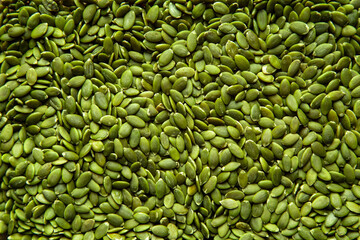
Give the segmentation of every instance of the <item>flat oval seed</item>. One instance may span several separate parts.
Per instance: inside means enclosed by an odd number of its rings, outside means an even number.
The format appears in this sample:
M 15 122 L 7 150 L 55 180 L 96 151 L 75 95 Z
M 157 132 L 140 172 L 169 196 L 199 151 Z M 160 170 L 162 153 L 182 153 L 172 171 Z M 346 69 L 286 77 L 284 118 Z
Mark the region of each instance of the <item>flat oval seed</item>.
M 172 60 L 173 58 L 173 51 L 172 49 L 168 49 L 164 51 L 160 56 L 158 61 L 160 66 L 164 66 L 168 65 Z
M 290 22 L 290 27 L 291 31 L 292 31 L 298 34 L 299 35 L 305 35 L 309 32 L 309 28 L 307 24 L 303 22 L 299 21 L 295 21 L 291 23 Z
M 66 120 L 71 126 L 82 129 L 85 125 L 84 119 L 80 116 L 75 114 L 67 114 L 65 117 Z
M 109 229 L 109 223 L 106 222 L 101 224 L 96 228 L 95 233 L 95 239 L 102 239 L 107 233 Z
M 145 125 L 144 119 L 143 121 L 140 117 L 133 115 L 129 116 L 127 116 L 126 119 L 130 125 L 132 125 L 134 127 L 141 128 L 145 127 L 146 123 Z
M 151 230 L 152 231 L 154 235 L 161 237 L 163 237 L 163 238 L 168 236 L 169 232 L 168 228 L 162 225 L 156 225 L 152 227 Z
M 42 23 L 40 24 L 33 29 L 31 33 L 31 38 L 35 39 L 38 38 L 42 37 L 47 31 L 48 29 L 48 23 Z
M 312 207 L 315 209 L 323 209 L 327 207 L 329 205 L 330 201 L 328 197 L 324 196 L 319 196 L 319 197 L 315 199 L 312 203 Z
M 130 10 L 124 17 L 124 25 L 123 23 L 124 30 L 128 30 L 132 28 L 135 22 L 136 16 L 134 11 L 132 10 Z

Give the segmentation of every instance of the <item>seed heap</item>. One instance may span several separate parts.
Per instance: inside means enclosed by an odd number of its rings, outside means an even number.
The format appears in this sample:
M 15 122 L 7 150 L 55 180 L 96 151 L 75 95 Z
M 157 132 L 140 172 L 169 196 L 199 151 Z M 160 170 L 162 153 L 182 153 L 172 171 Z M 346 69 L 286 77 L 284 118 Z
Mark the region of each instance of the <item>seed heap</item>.
M 27 2 L 19 1 L 0 8 L 0 62 L 0 232 L 5 239 L 145 239 L 294 239 L 298 240 L 355 239 L 360 238 L 360 145 L 360 46 L 359 0 L 326 1 L 322 0 L 254 0 L 201 1 L 197 0 L 132 0 L 64 1 L 63 5 L 53 0 L 35 0 Z

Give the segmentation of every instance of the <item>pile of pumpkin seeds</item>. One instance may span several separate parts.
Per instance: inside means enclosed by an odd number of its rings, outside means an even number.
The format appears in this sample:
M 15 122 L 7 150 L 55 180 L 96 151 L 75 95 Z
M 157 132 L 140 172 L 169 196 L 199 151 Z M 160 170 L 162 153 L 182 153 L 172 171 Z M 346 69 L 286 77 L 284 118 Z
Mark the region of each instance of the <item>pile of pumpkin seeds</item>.
M 312 240 L 359 239 L 360 235 L 360 79 L 360 0 L 128 0 L 63 0 L 0 1 L 0 150 L 0 238 L 18 240 L 91 239 L 216 239 L 280 239 Z

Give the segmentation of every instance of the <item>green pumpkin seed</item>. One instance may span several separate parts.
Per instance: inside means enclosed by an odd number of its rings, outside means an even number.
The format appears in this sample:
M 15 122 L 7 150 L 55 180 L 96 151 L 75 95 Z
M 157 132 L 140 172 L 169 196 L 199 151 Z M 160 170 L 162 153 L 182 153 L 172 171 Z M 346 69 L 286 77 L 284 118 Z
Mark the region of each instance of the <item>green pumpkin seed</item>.
M 359 224 L 360 173 L 357 166 L 359 147 L 358 118 L 360 114 L 359 40 L 357 15 L 360 4 L 358 0 L 300 2 L 278 1 L 155 1 L 150 4 L 146 1 L 68 1 L 61 4 L 52 0 L 43 0 L 36 3 L 3 1 L 0 12 L 0 165 L 1 187 L 6 193 L 0 195 L 0 234 L 9 239 L 28 239 L 31 234 L 38 238 L 115 239 L 357 239 Z

